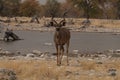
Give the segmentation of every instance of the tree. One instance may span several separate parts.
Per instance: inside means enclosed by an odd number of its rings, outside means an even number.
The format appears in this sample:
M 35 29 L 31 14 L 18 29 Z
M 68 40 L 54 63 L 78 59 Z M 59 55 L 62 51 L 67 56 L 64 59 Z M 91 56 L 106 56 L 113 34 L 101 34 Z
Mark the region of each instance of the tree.
M 117 18 L 120 19 L 120 0 L 117 0 L 116 6 L 117 8 Z
M 75 5 L 81 10 L 85 11 L 84 12 L 83 16 L 87 18 L 88 20 L 90 17 L 94 17 L 92 18 L 97 17 L 96 14 L 98 15 L 100 11 L 99 7 L 98 6 L 97 4 L 96 6 L 96 0 L 71 0 L 74 4 Z
M 83 10 L 84 12 L 84 16 L 88 19 L 89 19 L 91 14 L 94 14 L 96 9 L 95 9 L 94 5 L 95 6 L 91 0 L 71 0 L 74 4 L 74 6 L 75 4 L 77 8 L 78 6 L 78 8 Z
M 38 16 L 40 12 L 40 5 L 38 1 L 36 0 L 25 0 L 25 1 L 21 3 L 20 10 L 21 11 L 19 11 L 21 16 L 30 16 L 28 17 L 33 16 L 37 15 Z
M 58 0 L 47 0 L 46 4 L 45 5 L 45 14 L 46 12 L 45 16 L 49 17 L 53 16 L 51 17 L 58 17 L 59 16 L 60 8 L 60 3 L 56 1 Z
M 79 17 L 82 12 L 70 1 L 72 0 L 66 0 L 66 2 L 61 4 L 61 12 L 65 12 L 65 10 L 68 10 L 67 15 L 67 17 Z
M 0 0 L 0 15 L 3 9 L 3 2 L 4 1 Z
M 112 19 L 116 17 L 116 10 L 115 6 L 116 0 L 96 0 L 96 3 L 102 12 L 102 17 L 106 19 L 108 19 L 112 18 Z
M 19 9 L 20 4 L 21 0 L 0 0 L 0 5 L 1 5 L 0 9 L 2 17 L 3 16 L 14 16 L 18 15 Z

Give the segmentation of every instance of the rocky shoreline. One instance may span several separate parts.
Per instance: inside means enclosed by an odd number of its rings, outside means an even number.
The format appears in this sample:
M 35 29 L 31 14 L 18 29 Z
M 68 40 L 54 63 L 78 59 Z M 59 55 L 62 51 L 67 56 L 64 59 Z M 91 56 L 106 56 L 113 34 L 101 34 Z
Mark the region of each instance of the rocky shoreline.
M 42 52 L 38 50 L 34 50 L 31 52 L 27 53 L 23 53 L 19 51 L 13 52 L 8 51 L 1 48 L 0 49 L 0 59 L 9 58 L 18 59 L 22 58 L 29 59 L 56 59 L 56 53 L 44 52 Z M 76 58 L 81 57 L 85 58 L 86 57 L 95 59 L 93 58 L 113 58 L 111 57 L 119 58 L 120 56 L 120 50 L 114 50 L 116 51 L 112 50 L 108 50 L 101 52 L 86 52 L 82 53 L 84 52 L 78 52 L 80 51 L 73 50 L 70 54 L 69 52 L 69 57 L 73 58 L 71 57 L 75 58 L 74 57 Z M 66 56 L 65 54 L 64 57 Z
M 103 52 L 87 53 L 80 53 L 78 52 L 70 53 L 69 58 L 70 64 L 69 66 L 65 66 L 63 63 L 61 67 L 57 67 L 54 69 L 59 70 L 60 70 L 65 67 L 64 71 L 63 69 L 62 77 L 59 77 L 60 79 L 65 80 L 72 80 L 71 78 L 73 75 L 75 79 L 76 77 L 76 80 L 83 79 L 80 77 L 86 76 L 87 79 L 90 79 L 90 75 L 93 79 L 95 75 L 96 76 L 100 76 L 98 77 L 103 78 L 109 77 L 110 79 L 114 77 L 118 77 L 120 73 L 119 68 L 116 67 L 119 66 L 119 65 L 112 67 L 113 64 L 111 63 L 117 64 L 117 61 L 119 64 L 120 56 L 120 50 L 112 51 L 114 50 L 108 50 Z M 41 51 L 35 50 L 34 50 L 30 53 L 23 54 L 20 52 L 14 53 L 4 50 L 0 48 L 0 59 L 1 61 L 10 62 L 16 62 L 15 65 L 22 65 L 20 66 L 27 64 L 27 68 L 30 63 L 32 67 L 33 65 L 36 66 L 29 69 L 32 71 L 38 69 L 37 67 L 43 67 L 41 66 L 45 64 L 40 64 L 40 66 L 38 66 L 38 62 L 46 62 L 47 66 L 43 66 L 47 68 L 48 68 L 53 71 L 52 69 L 56 64 L 56 55 L 52 54 L 48 52 L 46 53 L 42 53 Z M 0 68 L 0 75 L 4 75 L 0 77 L 1 80 L 4 78 L 8 80 L 16 80 L 20 78 L 20 77 L 17 76 L 22 76 L 23 74 L 20 75 L 19 72 L 20 69 L 15 70 L 11 68 Z M 64 54 L 63 58 L 63 62 L 65 62 L 66 57 Z M 29 79 L 27 75 L 29 75 L 29 71 L 24 78 L 25 78 Z M 23 64 L 18 64 L 22 62 L 21 61 L 25 63 Z M 48 76 L 47 76 L 50 80 L 52 78 Z M 43 73 L 46 72 L 46 69 L 45 69 Z M 59 76 L 61 76 L 61 73 L 59 73 Z M 57 77 L 52 77 L 53 79 Z M 105 70 L 103 67 L 104 64 Z M 51 71 L 50 74 L 53 74 Z M 43 77 L 45 78 L 45 76 L 41 76 Z M 96 78 L 93 80 L 97 80 Z M 54 75 L 57 74 L 56 72 Z M 25 72 L 27 70 L 26 68 Z M 38 75 L 37 72 L 36 75 Z M 46 80 L 48 80 L 47 79 L 43 79 Z M 13 63 L 8 63 L 11 64 Z M 41 73 L 43 72 L 38 72 Z M 117 78 L 116 80 L 118 80 Z M 52 62 L 54 63 L 51 63 Z M 111 66 L 108 66 L 109 65 Z M 13 67 L 14 69 L 14 66 Z M 100 66 L 102 67 L 99 67 Z M 22 72 L 22 69 L 21 70 Z M 104 70 L 101 70 L 102 69 Z

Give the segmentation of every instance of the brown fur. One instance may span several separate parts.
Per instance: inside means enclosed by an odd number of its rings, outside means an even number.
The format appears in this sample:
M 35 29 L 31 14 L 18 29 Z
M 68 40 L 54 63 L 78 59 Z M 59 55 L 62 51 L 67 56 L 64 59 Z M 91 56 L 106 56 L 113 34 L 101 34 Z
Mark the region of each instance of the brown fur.
M 56 28 L 56 29 L 54 37 L 54 42 L 56 47 L 57 55 L 57 65 L 61 65 L 62 55 L 63 57 L 64 51 L 64 46 L 66 43 L 66 47 L 67 59 L 67 63 L 69 66 L 68 57 L 68 51 L 70 39 L 70 31 L 68 29 L 59 27 L 60 28 Z

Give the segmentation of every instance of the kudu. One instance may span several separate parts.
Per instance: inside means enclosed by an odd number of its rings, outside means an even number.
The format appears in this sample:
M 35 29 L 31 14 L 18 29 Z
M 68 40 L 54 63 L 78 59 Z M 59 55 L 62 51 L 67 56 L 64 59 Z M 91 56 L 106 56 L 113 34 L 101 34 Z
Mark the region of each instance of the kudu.
M 67 65 L 69 65 L 68 56 L 69 47 L 70 37 L 70 33 L 69 29 L 64 28 L 61 26 L 65 26 L 66 23 L 65 18 L 61 21 L 58 23 L 52 18 L 51 22 L 50 23 L 52 27 L 53 25 L 56 29 L 54 36 L 54 41 L 57 53 L 57 65 L 60 66 L 61 65 L 61 61 L 64 53 L 64 46 L 66 43 L 66 47 L 67 61 Z

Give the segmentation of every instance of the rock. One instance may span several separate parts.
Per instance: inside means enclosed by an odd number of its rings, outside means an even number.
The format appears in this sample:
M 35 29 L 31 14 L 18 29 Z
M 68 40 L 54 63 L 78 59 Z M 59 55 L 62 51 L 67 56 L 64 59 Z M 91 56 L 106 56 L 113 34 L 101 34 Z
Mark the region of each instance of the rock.
M 82 25 L 86 26 L 90 26 L 91 22 L 89 19 L 87 19 L 83 21 L 82 24 Z
M 41 56 L 42 54 L 42 52 L 38 50 L 34 50 L 31 52 L 37 56 Z
M 17 80 L 17 78 L 15 72 L 11 70 L 5 69 L 0 69 L 0 80 Z
M 51 44 L 53 43 L 44 43 L 44 45 L 49 46 L 53 45 Z
M 18 55 L 21 55 L 21 52 L 20 51 L 16 51 L 17 56 Z
M 103 64 L 103 62 L 99 61 L 97 62 L 95 63 L 97 64 Z
M 115 53 L 120 53 L 120 49 L 113 51 Z
M 26 57 L 35 57 L 35 55 L 31 53 L 29 54 L 27 54 Z
M 117 70 L 112 68 L 108 70 L 109 77 L 110 76 L 116 76 L 117 73 L 116 72 Z
M 5 55 L 14 55 L 12 52 L 6 51 L 5 50 Z
M 73 54 L 78 54 L 79 50 L 73 50 Z
M 14 54 L 14 53 L 7 51 L 5 51 L 1 50 L 0 52 L 0 56 L 13 56 Z
M 65 74 L 65 76 L 67 76 L 73 73 L 70 71 L 66 71 Z

